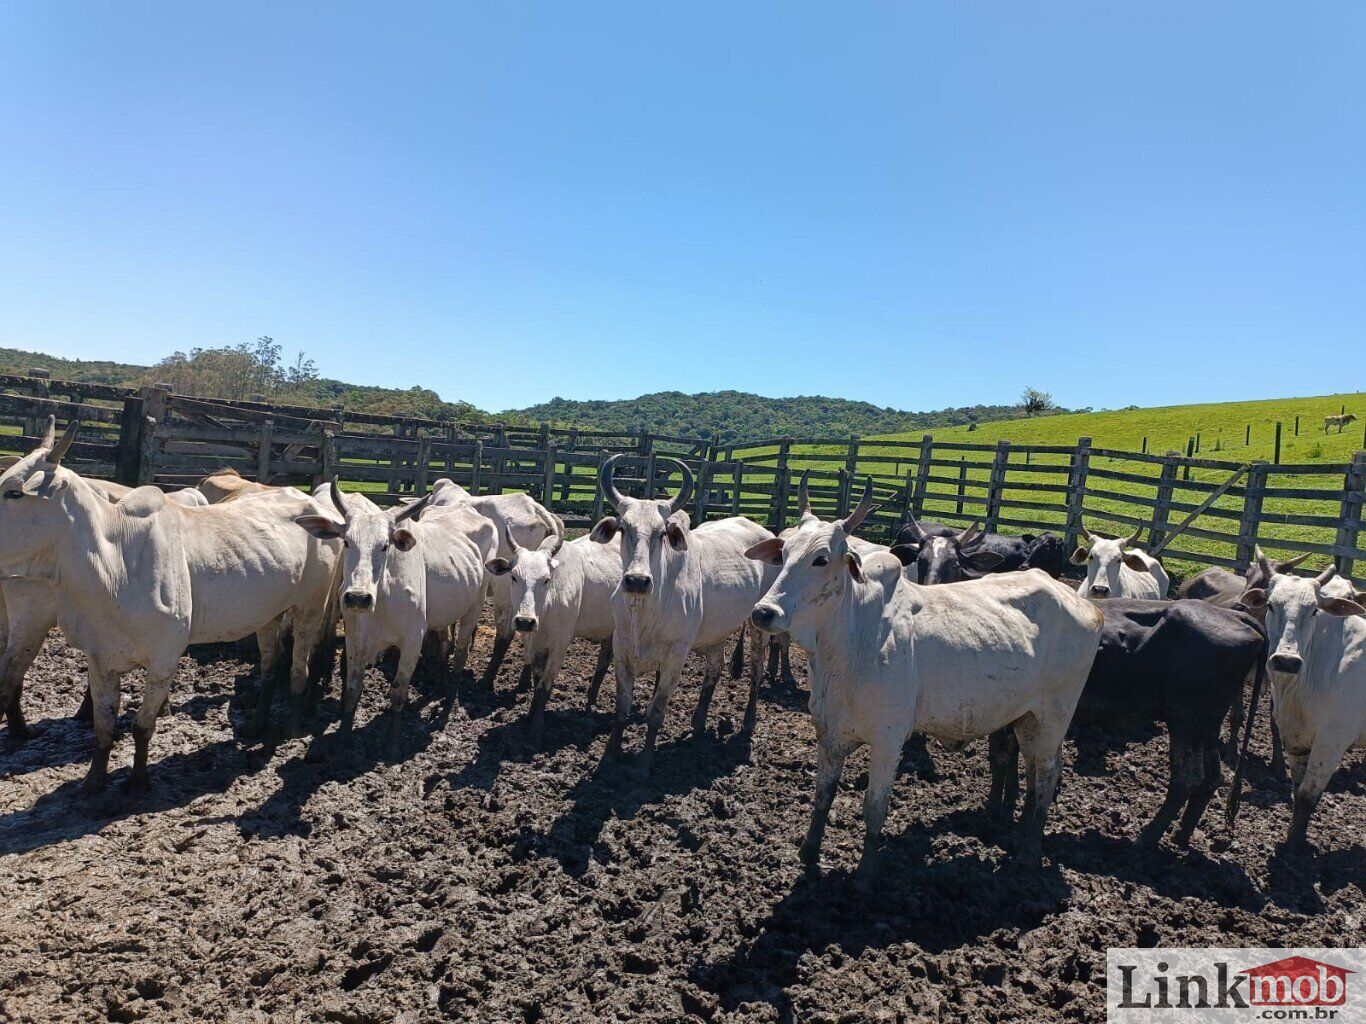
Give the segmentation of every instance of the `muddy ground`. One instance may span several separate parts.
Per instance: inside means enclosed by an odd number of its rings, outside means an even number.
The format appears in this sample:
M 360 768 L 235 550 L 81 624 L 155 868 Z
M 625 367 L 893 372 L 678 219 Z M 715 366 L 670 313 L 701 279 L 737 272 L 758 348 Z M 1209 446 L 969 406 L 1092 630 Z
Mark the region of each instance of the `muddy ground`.
M 654 778 L 639 782 L 630 760 L 597 771 L 606 736 L 610 683 L 597 714 L 583 710 L 595 649 L 576 645 L 550 709 L 542 751 L 526 744 L 512 657 L 492 693 L 467 680 L 453 696 L 434 679 L 420 679 L 397 759 L 385 757 L 384 683 L 372 675 L 352 755 L 307 763 L 307 738 L 265 746 L 238 737 L 259 685 L 251 663 L 229 648 L 189 658 L 153 746 L 153 792 L 134 796 L 118 789 L 131 759 L 131 740 L 120 740 L 109 796 L 91 801 L 78 791 L 90 751 L 89 729 L 66 718 L 77 708 L 84 661 L 54 635 L 31 673 L 25 704 L 42 733 L 17 752 L 0 748 L 0 1018 L 22 1021 L 662 1021 L 1095 1021 L 1103 1018 L 1104 949 L 1110 945 L 1361 945 L 1366 914 L 1366 768 L 1357 754 L 1338 773 L 1315 818 L 1317 857 L 1277 856 L 1288 818 L 1287 783 L 1267 771 L 1264 717 L 1235 846 L 1222 855 L 1211 848 L 1224 793 L 1219 794 L 1191 851 L 1139 852 L 1130 840 L 1157 805 L 1165 782 L 1166 736 L 1154 730 L 1120 737 L 1087 730 L 1068 746 L 1068 766 L 1041 873 L 1012 873 L 978 813 L 988 782 L 983 744 L 957 754 L 932 748 L 939 776 L 910 756 L 891 803 L 889 858 L 879 883 L 865 891 L 850 877 L 861 839 L 861 759 L 852 759 L 827 832 L 823 874 L 804 878 L 795 850 L 811 809 L 814 733 L 800 693 L 766 686 L 753 744 L 738 736 L 745 689 L 722 683 L 706 737 L 686 735 L 700 667 L 693 664 L 671 710 Z M 336 721 L 335 691 L 321 706 L 314 728 Z M 481 670 L 492 636 L 482 627 L 472 665 Z M 125 681 L 125 709 L 137 706 L 135 681 Z

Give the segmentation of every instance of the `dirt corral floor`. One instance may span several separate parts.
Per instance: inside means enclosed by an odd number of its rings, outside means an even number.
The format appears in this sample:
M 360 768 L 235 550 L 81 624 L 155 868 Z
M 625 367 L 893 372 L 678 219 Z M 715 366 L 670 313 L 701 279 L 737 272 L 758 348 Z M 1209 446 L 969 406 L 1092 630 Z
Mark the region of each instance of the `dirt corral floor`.
M 893 795 L 884 872 L 870 890 L 850 878 L 861 839 L 862 758 L 851 758 L 826 837 L 824 873 L 805 878 L 796 857 L 813 792 L 814 737 L 803 694 L 766 686 L 753 745 L 738 736 L 745 685 L 721 683 L 706 737 L 687 736 L 700 666 L 693 663 L 671 709 L 653 778 L 642 784 L 628 758 L 598 771 L 609 719 L 610 678 L 596 714 L 583 709 L 596 649 L 576 643 L 551 703 L 543 751 L 529 750 L 520 716 L 527 696 L 515 694 L 517 648 L 492 694 L 465 680 L 456 693 L 420 676 L 397 759 L 386 757 L 383 683 L 372 674 L 352 755 L 306 762 L 307 738 L 267 747 L 237 737 L 259 686 L 253 666 L 228 648 L 185 661 L 172 706 L 154 739 L 151 794 L 123 793 L 132 741 L 119 741 L 109 795 L 89 801 L 78 791 L 91 748 L 89 728 L 67 719 L 79 702 L 84 660 L 54 636 L 30 674 L 25 708 L 42 733 L 18 751 L 0 750 L 0 1018 L 24 1021 L 589 1021 L 1037 1021 L 1102 1019 L 1105 947 L 1120 945 L 1361 945 L 1366 904 L 1366 771 L 1358 754 L 1338 772 L 1315 817 L 1316 858 L 1276 856 L 1288 819 L 1288 783 L 1267 771 L 1263 706 L 1249 793 L 1232 850 L 1220 855 L 1210 845 L 1225 794 L 1216 797 L 1191 851 L 1139 852 L 1130 840 L 1159 803 L 1166 776 L 1166 734 L 1076 737 L 1038 874 L 1000 870 L 1004 855 L 977 812 L 988 788 L 984 743 L 955 754 L 931 746 L 939 777 L 912 755 Z M 472 667 L 481 672 L 492 634 L 481 627 Z M 314 724 L 336 721 L 335 683 Z M 125 709 L 136 707 L 136 686 L 125 680 Z M 628 732 L 628 749 L 639 749 L 643 727 Z

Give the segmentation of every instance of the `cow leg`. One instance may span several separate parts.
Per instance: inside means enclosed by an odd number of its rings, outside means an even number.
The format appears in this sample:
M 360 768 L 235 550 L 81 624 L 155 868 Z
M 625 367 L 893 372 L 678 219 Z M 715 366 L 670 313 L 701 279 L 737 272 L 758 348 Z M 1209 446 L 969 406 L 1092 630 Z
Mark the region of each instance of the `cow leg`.
M 776 685 L 779 675 L 780 650 L 776 638 L 769 638 L 767 650 L 767 666 L 764 674 Z
M 401 648 L 394 680 L 390 689 L 388 714 L 389 722 L 388 745 L 390 756 L 396 755 L 401 740 L 403 713 L 407 700 L 411 678 L 421 655 L 423 635 L 409 636 Z
M 259 668 L 260 689 L 255 714 L 250 726 L 250 734 L 261 735 L 267 730 L 276 687 L 276 665 L 281 653 L 280 619 L 277 618 L 257 631 L 256 636 L 260 655 Z
M 150 779 L 148 769 L 149 749 L 161 708 L 168 699 L 177 665 L 168 670 L 147 669 L 142 698 L 133 726 L 135 748 L 133 769 L 123 785 L 127 790 L 144 791 L 150 788 Z
M 632 714 L 635 683 L 635 671 L 621 651 L 617 649 L 614 653 L 614 667 L 616 679 L 616 700 L 613 722 L 604 753 L 604 761 L 620 754 L 625 727 Z
M 1350 745 L 1350 736 L 1347 741 L 1338 742 L 1319 734 L 1307 758 L 1302 759 L 1301 777 L 1296 783 L 1292 796 L 1292 817 L 1286 844 L 1293 847 L 1301 847 L 1308 844 L 1307 832 L 1310 820 L 1326 786 Z
M 566 651 L 566 647 L 558 646 L 540 653 L 533 661 L 533 690 L 528 728 L 529 739 L 534 746 L 539 746 L 543 735 L 545 709 L 555 681 L 563 661 Z
M 670 698 L 680 682 L 684 663 L 688 652 L 684 650 L 680 654 L 672 653 L 661 665 L 657 675 L 654 693 L 647 711 L 647 729 L 645 743 L 638 765 L 641 776 L 648 777 L 652 768 L 657 739 Z
M 18 746 L 31 735 L 23 715 L 21 703 L 24 680 L 27 672 L 41 648 L 43 636 L 17 636 L 12 630 L 0 660 L 0 706 L 5 709 L 8 731 L 8 741 L 11 746 Z
M 807 835 L 799 850 L 801 860 L 808 870 L 818 869 L 820 850 L 831 807 L 849 748 L 845 745 L 832 743 L 823 735 L 818 741 L 818 758 L 815 797 L 812 815 Z
M 1042 855 L 1042 839 L 1048 811 L 1056 791 L 1060 773 L 1062 744 L 1071 718 L 1070 709 L 1066 714 L 1054 709 L 1045 723 L 1037 713 L 1031 712 L 1014 723 L 1014 729 L 1025 763 L 1027 788 L 1024 814 L 1020 821 L 1015 859 L 1023 865 L 1037 865 Z
M 1225 758 L 1231 763 L 1235 763 L 1238 755 L 1238 747 L 1245 715 L 1245 709 L 1244 692 L 1246 682 L 1237 688 L 1228 713 L 1229 731 L 1229 738 L 1224 753 Z
M 83 783 L 84 792 L 93 793 L 103 790 L 107 777 L 108 764 L 115 736 L 121 693 L 119 674 L 101 670 L 91 660 L 88 664 L 88 692 L 91 696 L 94 749 L 90 767 Z
M 289 724 L 290 735 L 297 735 L 302 731 L 305 708 L 309 694 L 310 666 L 313 662 L 315 653 L 321 642 L 324 625 L 325 610 L 296 607 L 293 611 L 294 644 L 291 654 L 290 677 L 291 702 Z
M 1278 726 L 1273 712 L 1270 716 L 1270 724 L 1272 753 L 1270 765 L 1272 771 L 1284 775 L 1287 769 L 1284 749 L 1281 739 Z
M 451 666 L 451 670 L 458 679 L 465 672 L 479 618 L 480 607 L 477 603 L 460 621 L 456 632 Z M 491 686 L 507 647 L 511 640 L 510 634 L 501 654 L 498 653 L 498 640 L 495 638 L 495 650 L 490 662 L 492 674 L 486 673 L 486 685 Z
M 719 645 L 704 652 L 704 677 L 697 705 L 692 718 L 692 732 L 695 737 L 699 737 L 705 733 L 707 716 L 717 683 L 723 669 L 724 653 L 724 645 Z
M 590 712 L 594 711 L 602 682 L 612 662 L 613 656 L 613 642 L 611 636 L 600 644 L 597 661 L 587 694 L 586 709 Z
M 881 836 L 887 813 L 888 803 L 900 761 L 905 735 L 900 733 L 884 734 L 871 749 L 867 789 L 864 802 L 865 837 L 858 867 L 859 875 L 869 875 L 876 870 L 880 852 Z
M 494 645 L 482 681 L 482 687 L 487 688 L 492 688 L 502 664 L 511 645 L 514 635 L 511 619 L 511 609 L 509 609 L 506 623 L 500 609 L 496 617 Z
M 742 729 L 744 734 L 749 735 L 753 733 L 757 724 L 757 707 L 762 674 L 764 651 L 769 644 L 767 635 L 756 629 L 747 630 L 750 645 L 749 658 L 750 689 Z
M 72 716 L 72 720 L 83 723 L 93 723 L 93 705 L 91 691 L 88 684 L 84 691 L 81 703 L 76 711 Z
M 789 688 L 794 689 L 798 688 L 798 681 L 793 671 L 790 658 L 791 642 L 790 634 L 785 633 L 774 639 L 780 650 L 780 677 L 783 684 Z
M 1191 797 L 1204 774 L 1203 754 L 1198 744 L 1185 728 L 1172 725 L 1169 729 L 1169 783 L 1165 798 L 1151 822 L 1141 830 L 1138 842 L 1141 846 L 1154 847 L 1165 833 L 1181 809 Z
M 988 741 L 988 753 L 991 772 L 991 785 L 985 810 L 993 827 L 1002 828 L 1007 827 L 1012 823 L 1019 794 L 1019 743 L 1012 728 L 1006 727 L 990 734 Z
M 1192 836 L 1206 808 L 1222 781 L 1222 766 L 1218 746 L 1217 731 L 1209 742 L 1195 752 L 1201 760 L 1202 774 L 1196 784 L 1183 813 L 1180 825 L 1174 837 L 1176 845 L 1183 848 L 1188 847 Z

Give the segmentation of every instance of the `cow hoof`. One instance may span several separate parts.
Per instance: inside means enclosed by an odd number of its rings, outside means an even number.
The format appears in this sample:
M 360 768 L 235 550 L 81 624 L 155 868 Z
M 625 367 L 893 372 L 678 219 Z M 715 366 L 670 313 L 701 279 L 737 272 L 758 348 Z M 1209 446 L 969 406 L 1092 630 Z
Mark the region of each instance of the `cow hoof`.
M 309 745 L 304 756 L 305 763 L 318 764 L 325 762 L 328 758 L 329 748 L 334 742 L 330 737 L 319 735 Z
M 121 784 L 122 791 L 133 794 L 144 794 L 151 790 L 150 778 L 147 772 L 135 772 L 126 777 Z
M 753 713 L 747 712 L 742 723 L 742 734 L 749 735 L 755 731 L 757 724 L 757 713 Z
M 107 779 L 105 773 L 89 773 L 82 782 L 81 789 L 82 793 L 87 797 L 94 797 L 103 793 L 106 787 Z

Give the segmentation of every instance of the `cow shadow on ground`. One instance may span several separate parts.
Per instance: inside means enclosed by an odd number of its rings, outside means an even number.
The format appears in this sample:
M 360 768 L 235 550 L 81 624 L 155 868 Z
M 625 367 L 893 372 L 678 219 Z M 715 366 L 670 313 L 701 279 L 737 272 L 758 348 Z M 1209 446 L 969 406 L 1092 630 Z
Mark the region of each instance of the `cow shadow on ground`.
M 537 756 L 551 753 L 567 747 L 586 748 L 600 735 L 610 729 L 612 715 L 581 710 L 548 708 L 544 716 L 543 734 L 537 743 L 529 734 L 528 717 L 524 714 L 485 731 L 478 736 L 476 756 L 470 762 L 448 777 L 447 782 L 451 789 L 471 788 L 493 790 L 504 765 L 531 763 Z
M 1213 859 L 1195 846 L 1182 850 L 1163 844 L 1155 848 L 1146 848 L 1138 844 L 1136 835 L 1108 836 L 1092 828 L 1080 833 L 1053 833 L 1045 839 L 1046 848 L 1059 863 L 1078 872 L 1140 884 L 1172 899 L 1199 898 L 1256 911 L 1266 904 L 1266 897 L 1240 865 L 1228 859 Z
M 644 807 L 663 803 L 669 797 L 707 788 L 749 760 L 751 745 L 749 736 L 735 733 L 723 738 L 710 731 L 657 747 L 653 773 L 646 779 L 639 774 L 639 754 L 626 754 L 601 763 L 596 770 L 582 778 L 570 791 L 571 808 L 552 823 L 546 833 L 526 832 L 519 839 L 519 845 L 542 856 L 555 859 L 567 874 L 577 878 L 587 871 L 592 860 L 609 862 L 614 854 L 600 844 L 602 830 L 610 819 L 632 820 Z
M 935 863 L 926 863 L 933 837 L 949 824 L 942 820 L 927 828 L 913 828 L 885 843 L 878 876 L 868 885 L 848 870 L 805 874 L 763 919 L 745 928 L 754 937 L 721 959 L 699 965 L 690 972 L 690 981 L 715 995 L 728 1012 L 747 1002 L 766 1002 L 775 1008 L 779 1020 L 792 1020 L 794 1010 L 786 990 L 801 980 L 801 961 L 807 954 L 828 955 L 854 959 L 866 951 L 911 942 L 934 954 L 976 943 L 999 929 L 1031 930 L 1064 908 L 1071 889 L 1056 867 L 1037 870 L 1002 867 L 980 854 L 966 853 Z

